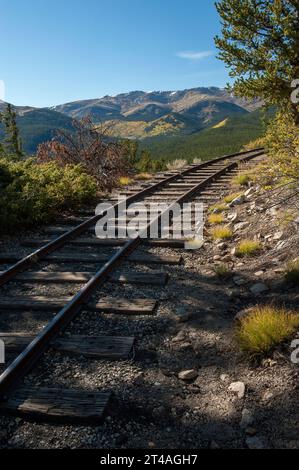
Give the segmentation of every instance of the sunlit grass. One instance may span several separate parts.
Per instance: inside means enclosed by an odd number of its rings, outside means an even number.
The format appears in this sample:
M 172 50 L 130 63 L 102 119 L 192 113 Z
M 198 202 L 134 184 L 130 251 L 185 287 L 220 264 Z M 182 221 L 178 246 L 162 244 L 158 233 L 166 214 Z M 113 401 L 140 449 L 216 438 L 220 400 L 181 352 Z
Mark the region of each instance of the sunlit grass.
M 210 214 L 208 218 L 208 220 L 209 224 L 214 225 L 220 224 L 224 223 L 225 220 L 223 215 L 222 214 L 218 214 L 214 213 L 216 214 Z
M 221 240 L 228 239 L 232 238 L 233 234 L 232 230 L 228 227 L 226 226 L 224 227 L 216 227 L 210 230 L 210 234 L 213 240 Z
M 227 204 L 223 203 L 219 203 L 214 205 L 209 208 L 209 212 L 214 212 L 212 211 L 219 212 L 224 212 L 228 210 L 229 208 Z
M 141 180 L 148 180 L 152 178 L 152 174 L 144 172 L 143 172 L 141 173 L 140 173 L 136 175 L 136 179 Z
M 237 329 L 235 335 L 237 343 L 242 351 L 254 356 L 259 356 L 264 355 L 269 352 L 275 347 L 293 335 L 299 326 L 299 314 L 293 311 L 289 311 L 282 308 L 276 308 L 271 306 L 255 307 L 248 315 L 241 319 L 240 324 Z
M 252 240 L 242 240 L 237 247 L 236 252 L 236 256 L 241 257 L 247 257 L 256 255 L 262 248 L 262 246 L 260 242 Z
M 236 199 L 241 196 L 242 196 L 243 193 L 239 193 L 241 192 L 237 193 L 233 193 L 226 196 L 224 198 L 225 203 L 229 204 Z
M 120 185 L 123 186 L 127 186 L 131 184 L 132 184 L 133 180 L 129 177 L 120 177 L 119 182 Z
M 285 277 L 288 282 L 292 282 L 298 284 L 299 284 L 299 258 L 288 262 L 286 268 L 285 273 Z
M 251 178 L 249 174 L 247 174 L 243 173 L 245 174 L 240 174 L 236 176 L 233 180 L 233 183 L 236 185 L 243 186 L 247 186 L 251 180 Z

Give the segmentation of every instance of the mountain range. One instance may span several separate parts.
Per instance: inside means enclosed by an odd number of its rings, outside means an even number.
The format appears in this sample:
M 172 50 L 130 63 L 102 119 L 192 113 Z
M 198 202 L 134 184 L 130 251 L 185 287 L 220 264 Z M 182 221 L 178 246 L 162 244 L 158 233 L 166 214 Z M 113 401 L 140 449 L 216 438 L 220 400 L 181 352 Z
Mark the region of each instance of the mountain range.
M 169 159 L 173 156 L 175 149 L 172 150 L 174 143 L 179 147 L 188 140 L 193 142 L 196 137 L 210 129 L 219 129 L 219 134 L 232 122 L 240 122 L 245 129 L 253 114 L 257 116 L 262 105 L 258 100 L 249 102 L 229 94 L 226 90 L 214 87 L 207 88 L 197 88 L 179 91 L 171 91 L 149 92 L 137 91 L 96 99 L 77 101 L 48 108 L 35 108 L 28 106 L 22 107 L 14 106 L 16 113 L 25 151 L 29 153 L 34 153 L 39 143 L 52 138 L 57 128 L 72 129 L 72 121 L 90 115 L 95 123 L 104 123 L 112 136 L 140 140 L 142 148 L 147 148 L 153 151 L 155 155 L 160 156 L 160 149 L 170 147 L 166 152 Z M 258 135 L 259 121 L 252 134 Z M 0 112 L 5 107 L 5 103 L 0 101 Z M 249 132 L 249 140 L 253 135 Z

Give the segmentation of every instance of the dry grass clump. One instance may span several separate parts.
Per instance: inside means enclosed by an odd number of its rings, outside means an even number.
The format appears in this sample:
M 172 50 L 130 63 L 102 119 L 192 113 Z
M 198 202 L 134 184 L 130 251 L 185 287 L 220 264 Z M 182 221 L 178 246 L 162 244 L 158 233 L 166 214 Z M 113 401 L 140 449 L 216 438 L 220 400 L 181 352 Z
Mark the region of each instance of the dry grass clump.
M 225 197 L 224 198 L 225 203 L 229 204 L 236 199 L 241 196 L 242 196 L 243 193 L 239 193 L 241 192 L 237 193 L 234 193 L 230 194 Z
M 233 182 L 235 185 L 242 186 L 246 186 L 250 183 L 251 179 L 250 175 L 246 173 L 245 173 L 237 175 L 233 180 Z
M 178 170 L 182 168 L 188 164 L 187 160 L 181 159 L 177 159 L 171 162 L 167 163 L 167 169 L 170 170 Z
M 209 224 L 214 225 L 220 224 L 224 223 L 225 220 L 223 215 L 222 214 L 218 214 L 214 213 L 216 214 L 210 214 L 208 218 L 208 220 Z
M 221 264 L 214 266 L 213 270 L 218 277 L 222 279 L 225 279 L 231 276 L 232 274 L 232 272 L 230 268 L 227 264 L 221 263 Z
M 127 186 L 131 184 L 132 184 L 133 180 L 129 177 L 124 177 L 126 176 L 119 178 L 119 182 L 120 186 Z
M 239 243 L 239 244 L 236 250 L 236 256 L 241 257 L 247 257 L 256 255 L 262 249 L 262 245 L 258 241 L 250 240 L 244 240 Z
M 299 258 L 296 259 L 291 261 L 290 260 L 287 264 L 285 272 L 285 277 L 288 282 L 293 282 L 291 283 L 299 284 Z
M 223 203 L 219 203 L 214 205 L 209 208 L 209 212 L 217 212 L 219 213 L 227 211 L 229 208 L 227 204 Z
M 212 229 L 211 228 L 210 234 L 213 240 L 221 240 L 228 239 L 232 238 L 233 234 L 232 230 L 229 227 L 225 226 L 223 227 L 216 227 Z
M 296 331 L 299 326 L 299 314 L 293 311 L 290 311 L 283 308 L 278 308 L 271 306 L 257 306 L 246 316 L 242 318 L 235 334 L 236 341 L 242 351 L 252 356 L 261 356 L 270 352 L 273 348 L 292 336 Z
M 148 180 L 152 178 L 152 174 L 150 173 L 143 172 L 138 174 L 137 173 L 136 178 L 138 180 Z

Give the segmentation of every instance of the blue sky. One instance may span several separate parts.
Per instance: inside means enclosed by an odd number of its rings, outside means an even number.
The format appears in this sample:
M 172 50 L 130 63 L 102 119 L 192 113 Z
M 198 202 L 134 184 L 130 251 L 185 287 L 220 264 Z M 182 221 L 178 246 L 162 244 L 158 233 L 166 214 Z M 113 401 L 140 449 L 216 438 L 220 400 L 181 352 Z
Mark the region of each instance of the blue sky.
M 17 105 L 50 106 L 75 100 L 94 98 L 136 90 L 169 90 L 205 86 L 226 86 L 228 75 L 224 65 L 217 58 L 213 38 L 221 28 L 213 0 L 6 0 L 0 0 L 1 27 L 0 32 L 1 48 L 0 77 L 5 83 L 5 99 Z

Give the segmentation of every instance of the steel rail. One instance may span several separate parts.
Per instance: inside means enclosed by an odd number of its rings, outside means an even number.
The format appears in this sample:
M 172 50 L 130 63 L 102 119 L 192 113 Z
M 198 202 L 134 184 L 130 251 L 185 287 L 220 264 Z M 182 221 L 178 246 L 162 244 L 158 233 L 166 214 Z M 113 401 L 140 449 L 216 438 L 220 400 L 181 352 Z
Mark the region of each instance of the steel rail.
M 48 324 L 0 376 L 0 400 L 4 402 L 20 381 L 31 369 L 49 347 L 51 342 L 64 330 L 89 300 L 95 290 L 101 286 L 108 278 L 111 273 L 143 242 L 142 233 L 134 239 L 130 240 L 105 264 L 73 298 Z M 237 167 L 240 161 L 231 163 L 199 183 L 178 198 L 173 204 L 181 203 L 192 197 L 207 185 L 227 172 Z M 165 212 L 171 211 L 171 207 L 164 212 L 160 214 L 156 219 L 148 224 L 144 231 L 148 232 L 154 223 L 160 222 Z M 246 161 L 257 157 L 264 154 L 264 151 L 257 154 L 248 156 L 241 160 Z
M 70 230 L 33 252 L 16 263 L 0 274 L 0 287 L 13 279 L 18 274 L 24 271 L 51 253 L 65 245 L 70 240 L 83 233 L 91 226 L 99 221 L 103 217 L 107 215 L 107 211 L 103 211 L 103 212 L 92 217 Z M 193 172 L 206 167 L 216 162 L 224 161 L 227 159 L 260 151 L 264 149 L 260 148 L 258 149 L 223 156 L 186 169 L 183 171 L 170 176 L 131 196 L 127 199 L 127 203 L 131 204 L 137 200 L 142 198 L 150 194 L 154 191 L 164 186 Z M 118 210 L 120 204 L 114 204 L 114 210 Z

